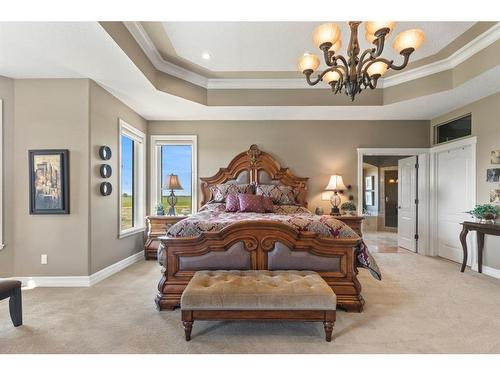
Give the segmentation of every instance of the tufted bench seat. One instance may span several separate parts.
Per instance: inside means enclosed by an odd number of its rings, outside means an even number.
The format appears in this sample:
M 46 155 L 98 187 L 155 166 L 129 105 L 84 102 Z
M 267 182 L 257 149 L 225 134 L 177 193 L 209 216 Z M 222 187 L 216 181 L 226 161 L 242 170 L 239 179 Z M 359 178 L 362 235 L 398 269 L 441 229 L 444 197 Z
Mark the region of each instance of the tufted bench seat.
M 331 337 L 336 314 L 336 295 L 328 285 L 316 272 L 308 271 L 197 271 L 184 291 L 181 298 L 182 319 L 185 330 L 186 340 L 190 340 L 193 320 L 280 320 L 323 321 L 327 341 L 331 341 Z

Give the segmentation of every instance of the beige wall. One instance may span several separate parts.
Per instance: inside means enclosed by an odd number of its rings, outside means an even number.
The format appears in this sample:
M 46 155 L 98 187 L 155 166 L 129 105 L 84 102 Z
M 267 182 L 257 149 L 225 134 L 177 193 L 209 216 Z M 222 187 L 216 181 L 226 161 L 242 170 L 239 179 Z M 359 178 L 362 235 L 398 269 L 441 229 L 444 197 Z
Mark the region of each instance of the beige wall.
M 331 174 L 338 173 L 342 175 L 345 183 L 353 185 L 352 195 L 357 196 L 357 147 L 428 147 L 430 143 L 428 128 L 429 121 L 171 121 L 150 121 L 149 126 L 149 134 L 194 134 L 198 136 L 198 177 L 210 176 L 216 173 L 220 167 L 225 167 L 236 154 L 245 150 L 253 143 L 257 144 L 261 149 L 270 153 L 285 167 L 289 167 L 296 175 L 310 177 L 308 199 L 310 209 L 320 206 L 329 211 L 329 202 L 321 201 L 321 193 L 326 185 Z
M 117 99 L 91 80 L 90 85 L 90 161 L 91 165 L 90 184 L 90 273 L 94 273 L 141 250 L 143 246 L 143 234 L 139 233 L 129 237 L 118 239 L 118 172 L 119 168 L 118 151 L 118 139 L 119 135 L 118 122 L 119 118 L 142 131 L 147 133 L 147 124 L 145 120 Z M 111 165 L 113 172 L 112 177 L 106 180 L 112 183 L 113 191 L 111 195 L 106 197 L 102 196 L 99 191 L 99 184 L 105 180 L 100 177 L 99 168 L 103 161 L 99 158 L 98 151 L 101 145 L 108 145 L 112 151 L 112 158 L 106 163 Z
M 14 267 L 14 251 L 13 216 L 14 201 L 9 197 L 12 197 L 14 186 L 12 176 L 14 170 L 13 161 L 13 143 L 14 121 L 14 80 L 8 78 L 0 77 L 0 98 L 3 102 L 3 170 L 4 174 L 3 189 L 3 237 L 5 248 L 0 251 L 0 277 L 12 276 Z
M 13 179 L 15 190 L 12 198 L 15 203 L 13 219 L 15 249 L 14 256 L 14 276 L 69 276 L 88 275 L 89 265 L 88 255 L 89 233 L 89 196 L 88 192 L 89 178 L 89 81 L 76 79 L 44 80 L 15 80 L 15 93 L 14 168 Z M 70 215 L 29 215 L 29 187 L 28 150 L 33 149 L 70 149 Z M 48 254 L 48 265 L 40 265 L 41 253 Z
M 500 149 L 500 93 L 497 93 L 449 113 L 436 118 L 431 121 L 431 135 L 433 132 L 433 126 L 437 125 L 441 123 L 469 113 L 472 113 L 472 135 L 477 136 L 476 155 L 476 171 L 477 175 L 476 192 L 476 200 L 478 204 L 489 203 L 489 192 L 491 188 L 498 187 L 498 184 L 486 182 L 486 169 L 494 166 L 490 164 L 490 151 Z M 500 237 L 485 236 L 484 265 L 500 269 L 500 252 L 497 251 L 500 247 Z

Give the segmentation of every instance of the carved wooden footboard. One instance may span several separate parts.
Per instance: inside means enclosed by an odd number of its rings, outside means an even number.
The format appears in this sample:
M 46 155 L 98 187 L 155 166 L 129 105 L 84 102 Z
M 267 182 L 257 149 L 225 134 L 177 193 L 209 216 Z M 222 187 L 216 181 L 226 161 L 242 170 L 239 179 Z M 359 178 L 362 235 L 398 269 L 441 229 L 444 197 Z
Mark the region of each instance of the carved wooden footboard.
M 172 309 L 179 305 L 182 292 L 195 272 L 200 269 L 239 269 L 262 270 L 295 269 L 315 270 L 323 277 L 336 293 L 339 307 L 352 311 L 362 312 L 364 301 L 361 295 L 361 286 L 357 278 L 357 270 L 355 264 L 355 249 L 360 239 L 337 239 L 320 237 L 314 232 L 300 232 L 284 223 L 272 223 L 265 221 L 254 221 L 252 222 L 239 222 L 231 225 L 218 232 L 206 232 L 197 237 L 185 238 L 161 238 L 162 245 L 159 251 L 159 261 L 162 265 L 162 277 L 158 286 L 158 294 L 155 301 L 158 309 Z

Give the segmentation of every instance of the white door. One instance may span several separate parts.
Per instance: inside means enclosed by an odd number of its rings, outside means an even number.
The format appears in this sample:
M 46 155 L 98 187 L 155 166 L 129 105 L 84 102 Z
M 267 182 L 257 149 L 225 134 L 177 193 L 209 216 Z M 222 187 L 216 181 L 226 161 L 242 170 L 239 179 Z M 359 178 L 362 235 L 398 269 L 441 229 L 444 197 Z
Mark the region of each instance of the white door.
M 417 250 L 416 242 L 417 226 L 417 211 L 416 207 L 417 191 L 417 156 L 414 156 L 398 160 L 398 246 L 414 252 Z
M 439 256 L 445 258 L 461 263 L 463 258 L 463 251 L 459 240 L 459 236 L 461 229 L 460 223 L 470 219 L 470 215 L 465 212 L 473 208 L 473 186 L 474 180 L 473 173 L 473 164 L 472 147 L 470 145 L 439 152 L 436 156 L 436 188 L 437 226 L 436 230 L 437 238 L 437 248 Z M 470 265 L 471 256 L 469 256 L 468 264 Z

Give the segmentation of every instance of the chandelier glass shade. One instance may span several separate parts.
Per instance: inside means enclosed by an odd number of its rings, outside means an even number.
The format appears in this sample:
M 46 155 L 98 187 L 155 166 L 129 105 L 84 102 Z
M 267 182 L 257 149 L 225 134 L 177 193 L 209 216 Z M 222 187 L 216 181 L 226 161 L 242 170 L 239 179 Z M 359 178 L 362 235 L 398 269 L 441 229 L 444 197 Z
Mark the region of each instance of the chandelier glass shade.
M 375 89 L 379 78 L 383 76 L 389 69 L 402 70 L 407 66 L 411 54 L 424 43 L 425 37 L 423 31 L 418 29 L 405 30 L 396 36 L 393 43 L 393 47 L 404 59 L 398 66 L 391 60 L 381 57 L 387 36 L 394 30 L 396 23 L 392 21 L 371 21 L 365 22 L 365 39 L 375 46 L 364 50 L 361 54 L 358 37 L 358 29 L 361 22 L 352 20 L 349 24 L 351 33 L 347 50 L 347 57 L 337 54 L 342 45 L 340 28 L 334 23 L 327 23 L 320 25 L 314 29 L 312 38 L 314 43 L 323 53 L 323 57 L 328 68 L 317 75 L 316 79 L 312 79 L 312 75 L 320 65 L 320 60 L 316 55 L 307 53 L 299 59 L 299 70 L 304 74 L 309 85 L 313 86 L 322 81 L 329 84 L 334 94 L 344 91 L 353 101 L 358 93 L 367 88 Z

